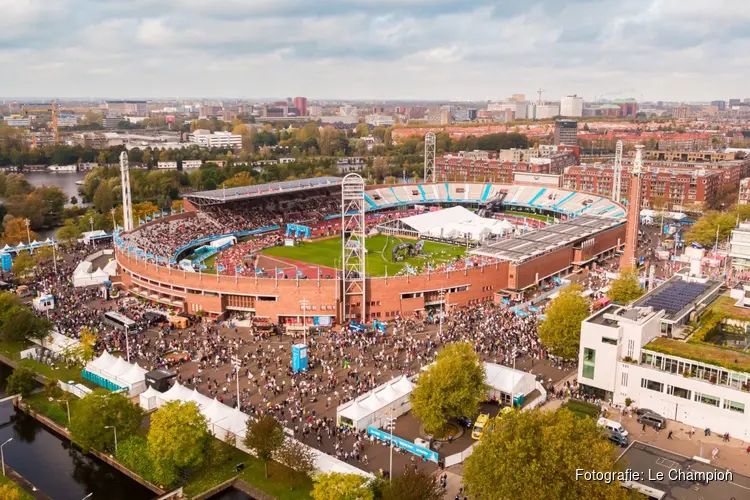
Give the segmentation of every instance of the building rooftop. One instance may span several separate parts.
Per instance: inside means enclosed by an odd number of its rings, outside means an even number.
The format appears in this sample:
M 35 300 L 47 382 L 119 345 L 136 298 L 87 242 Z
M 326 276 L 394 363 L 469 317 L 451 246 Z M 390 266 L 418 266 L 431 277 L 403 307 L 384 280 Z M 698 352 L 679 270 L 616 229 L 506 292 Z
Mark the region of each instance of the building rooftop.
M 665 310 L 665 320 L 676 323 L 682 320 L 701 305 L 707 304 L 714 299 L 723 282 L 719 281 L 688 277 L 682 274 L 677 274 L 651 292 L 638 299 L 632 306 L 637 307 L 652 307 L 656 310 Z
M 545 254 L 569 244 L 582 240 L 608 229 L 623 225 L 624 221 L 616 219 L 582 215 L 558 224 L 548 226 L 538 231 L 527 233 L 521 236 L 480 247 L 470 252 L 471 254 L 497 258 L 515 263 L 519 263 Z
M 318 177 L 312 178 L 270 183 L 232 188 L 207 191 L 194 192 L 186 195 L 187 199 L 199 206 L 217 204 L 233 201 L 263 197 L 264 196 L 309 190 L 327 187 L 341 186 L 342 179 L 337 177 Z
M 663 337 L 658 337 L 642 347 L 643 349 L 670 355 L 708 364 L 723 367 L 727 369 L 742 372 L 750 372 L 750 354 L 730 349 L 726 349 L 719 346 L 714 346 L 702 343 L 680 341 Z

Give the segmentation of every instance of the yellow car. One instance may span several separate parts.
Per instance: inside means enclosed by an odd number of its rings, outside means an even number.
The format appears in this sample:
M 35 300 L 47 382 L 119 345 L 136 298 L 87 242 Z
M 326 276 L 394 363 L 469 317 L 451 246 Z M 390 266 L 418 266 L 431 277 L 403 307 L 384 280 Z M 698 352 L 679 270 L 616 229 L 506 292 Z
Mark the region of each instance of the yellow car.
M 490 417 L 489 414 L 480 414 L 477 418 L 472 431 L 472 438 L 476 440 L 480 439 L 484 431 L 484 429 L 488 422 Z

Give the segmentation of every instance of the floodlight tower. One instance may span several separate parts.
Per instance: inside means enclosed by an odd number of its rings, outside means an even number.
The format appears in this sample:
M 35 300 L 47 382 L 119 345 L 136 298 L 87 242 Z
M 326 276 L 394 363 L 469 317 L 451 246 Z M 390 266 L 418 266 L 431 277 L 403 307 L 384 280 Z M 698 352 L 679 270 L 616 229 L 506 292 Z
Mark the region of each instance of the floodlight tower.
M 614 201 L 619 203 L 621 196 L 621 185 L 622 165 L 623 145 L 622 141 L 618 140 L 616 144 L 615 158 L 614 162 L 613 183 L 613 187 L 612 192 Z
M 424 170 L 424 183 L 436 183 L 435 161 L 436 141 L 436 135 L 432 132 L 428 132 L 425 136 Z
M 129 172 L 129 165 L 127 152 L 123 151 L 120 156 L 121 179 L 122 195 L 123 217 L 123 222 L 124 230 L 128 232 L 133 230 L 131 190 Z
M 365 240 L 365 183 L 361 176 L 351 172 L 342 179 L 342 210 L 341 214 L 342 226 L 342 246 L 341 265 L 342 287 L 342 322 L 353 316 L 351 312 L 351 305 L 359 301 L 362 320 L 366 321 L 367 309 L 365 286 L 365 261 L 366 257 Z

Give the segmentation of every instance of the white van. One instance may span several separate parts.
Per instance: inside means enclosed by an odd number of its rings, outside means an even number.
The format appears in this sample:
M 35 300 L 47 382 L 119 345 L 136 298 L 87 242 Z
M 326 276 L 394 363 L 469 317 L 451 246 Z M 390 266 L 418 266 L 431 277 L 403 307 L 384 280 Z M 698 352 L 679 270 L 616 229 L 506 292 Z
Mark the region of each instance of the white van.
M 628 437 L 628 431 L 618 422 L 608 419 L 602 417 L 598 419 L 597 425 L 605 428 L 609 430 L 618 434 L 623 437 Z

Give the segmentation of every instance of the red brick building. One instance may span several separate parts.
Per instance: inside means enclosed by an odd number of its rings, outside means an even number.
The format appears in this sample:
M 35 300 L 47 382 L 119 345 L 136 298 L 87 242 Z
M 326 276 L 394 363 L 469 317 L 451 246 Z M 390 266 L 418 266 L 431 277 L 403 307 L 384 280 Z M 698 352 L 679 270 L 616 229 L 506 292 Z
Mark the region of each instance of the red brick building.
M 528 161 L 513 162 L 479 158 L 467 158 L 466 156 L 446 155 L 434 159 L 438 178 L 459 181 L 463 180 L 470 181 L 489 181 L 506 184 L 512 184 L 514 172 L 524 172 L 542 174 L 561 174 L 566 167 L 577 164 L 576 151 L 572 150 L 550 152 L 540 157 L 532 158 Z

